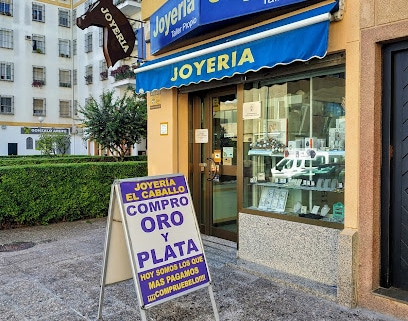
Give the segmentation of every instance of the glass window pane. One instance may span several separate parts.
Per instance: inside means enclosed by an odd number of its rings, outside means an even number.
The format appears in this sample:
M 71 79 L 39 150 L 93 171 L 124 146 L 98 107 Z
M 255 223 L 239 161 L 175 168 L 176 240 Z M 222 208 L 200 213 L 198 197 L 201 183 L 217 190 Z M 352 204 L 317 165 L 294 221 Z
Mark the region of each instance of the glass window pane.
M 12 70 L 13 65 L 12 63 L 8 63 L 4 62 L 5 63 L 0 63 L 0 80 L 8 80 L 8 81 L 12 80 Z
M 13 112 L 13 101 L 12 97 L 8 96 L 1 96 L 0 99 L 0 113 L 7 114 L 12 114 Z
M 12 49 L 13 47 L 13 35 L 12 30 L 4 29 L 0 29 L 0 47 L 5 48 Z
M 59 12 L 59 25 L 65 27 L 70 27 L 69 22 L 70 24 L 69 11 L 60 9 Z
M 243 113 L 244 123 L 243 141 L 244 159 L 244 207 L 257 210 L 317 220 L 342 223 L 344 219 L 344 205 L 345 109 L 344 103 L 345 91 L 345 75 L 343 71 L 328 72 L 314 76 L 300 75 L 287 81 L 281 79 L 278 83 L 272 79 L 245 85 Z
M 33 3 L 32 6 L 32 19 L 33 21 L 44 22 L 44 5 L 36 4 Z
M 26 140 L 26 149 L 33 149 L 33 139 L 30 137 L 29 136 Z

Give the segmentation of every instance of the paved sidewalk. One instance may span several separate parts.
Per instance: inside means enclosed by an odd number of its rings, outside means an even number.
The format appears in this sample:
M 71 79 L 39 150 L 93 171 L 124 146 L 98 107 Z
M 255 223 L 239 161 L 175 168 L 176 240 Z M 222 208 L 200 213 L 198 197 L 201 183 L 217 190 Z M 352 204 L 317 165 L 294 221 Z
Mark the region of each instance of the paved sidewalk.
M 101 272 L 106 229 L 106 218 L 94 220 L 55 224 L 47 226 L 0 231 L 0 251 L 8 248 L 9 252 L 0 252 L 0 320 L 11 321 L 41 320 L 46 321 L 70 321 L 97 320 Z M 393 321 L 400 320 L 361 309 L 347 309 L 332 302 L 282 285 L 251 271 L 243 269 L 237 260 L 235 243 L 203 236 L 203 241 L 213 283 L 214 294 L 221 321 L 259 321 L 280 320 L 284 321 L 299 320 L 309 321 L 314 320 L 376 320 Z M 208 292 L 205 288 L 149 309 L 147 313 L 148 320 L 161 321 L 180 321 L 215 320 Z M 103 319 L 112 321 L 141 320 L 133 281 L 129 280 L 105 287 Z M 17 250 L 17 245 L 4 246 L 14 242 L 32 242 L 33 247 Z

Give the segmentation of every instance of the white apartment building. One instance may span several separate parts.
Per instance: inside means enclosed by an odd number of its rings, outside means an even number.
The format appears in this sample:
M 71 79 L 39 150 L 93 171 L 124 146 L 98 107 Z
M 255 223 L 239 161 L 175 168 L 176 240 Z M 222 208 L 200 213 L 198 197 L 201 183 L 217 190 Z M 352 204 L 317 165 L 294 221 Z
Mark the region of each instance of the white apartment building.
M 119 97 L 128 86 L 136 86 L 131 66 L 137 63 L 137 43 L 130 58 L 123 59 L 108 69 L 103 54 L 103 29 L 95 26 L 82 30 L 76 26 L 76 18 L 85 13 L 95 0 L 0 0 L 0 155 L 35 155 L 41 152 L 35 148 L 41 131 L 57 131 L 69 133 L 71 137 L 70 154 L 81 155 L 96 155 L 104 153 L 92 142 L 83 140 L 83 132 L 77 111 L 79 106 L 83 106 L 91 96 L 98 100 L 103 91 L 113 89 Z M 141 0 L 114 0 L 114 4 L 128 17 L 135 31 L 142 26 L 139 19 L 141 8 Z M 112 77 L 111 72 L 126 64 L 131 68 L 124 77 Z M 132 150 L 134 155 L 146 152 L 146 143 L 142 142 Z

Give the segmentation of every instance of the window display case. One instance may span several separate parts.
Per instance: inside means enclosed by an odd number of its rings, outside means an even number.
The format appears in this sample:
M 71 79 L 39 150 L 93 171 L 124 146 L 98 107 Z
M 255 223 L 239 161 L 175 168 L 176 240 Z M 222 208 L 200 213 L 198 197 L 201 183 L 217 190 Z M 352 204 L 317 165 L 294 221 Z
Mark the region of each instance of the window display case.
M 310 76 L 300 75 L 288 81 L 269 81 L 247 84 L 245 88 L 243 112 L 244 120 L 244 207 L 252 210 L 337 223 L 344 223 L 345 157 L 345 107 L 344 103 L 345 87 L 345 76 L 343 70 L 330 71 Z

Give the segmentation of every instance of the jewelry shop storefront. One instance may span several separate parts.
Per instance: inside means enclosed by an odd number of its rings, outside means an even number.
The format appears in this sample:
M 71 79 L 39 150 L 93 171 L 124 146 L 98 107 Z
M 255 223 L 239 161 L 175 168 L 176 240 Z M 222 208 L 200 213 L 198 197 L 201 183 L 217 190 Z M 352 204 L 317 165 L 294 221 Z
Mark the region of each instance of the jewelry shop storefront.
M 352 142 L 358 133 L 358 99 L 352 95 L 358 88 L 359 79 L 358 64 L 352 58 L 358 55 L 358 25 L 353 23 L 354 2 L 350 1 L 346 11 L 344 1 L 312 1 L 298 0 L 253 2 L 232 0 L 193 0 L 161 1 L 157 0 L 142 6 L 143 19 L 150 22 L 146 33 L 148 54 L 147 60 L 136 71 L 136 92 L 148 92 L 148 174 L 183 173 L 188 180 L 201 233 L 238 242 L 238 257 L 247 264 L 259 265 L 295 278 L 301 282 L 313 282 L 319 285 L 321 295 L 348 306 L 355 306 L 355 237 L 357 226 L 356 196 L 354 192 L 358 182 L 353 163 L 358 152 L 358 142 Z

